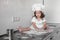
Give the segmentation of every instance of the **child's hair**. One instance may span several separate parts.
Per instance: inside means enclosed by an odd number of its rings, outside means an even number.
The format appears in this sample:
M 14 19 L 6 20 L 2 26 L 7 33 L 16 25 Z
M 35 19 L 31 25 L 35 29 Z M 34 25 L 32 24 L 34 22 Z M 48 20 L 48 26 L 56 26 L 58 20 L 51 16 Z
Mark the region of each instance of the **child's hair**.
M 41 11 L 40 10 L 41 16 L 39 17 L 43 19 L 45 16 L 43 12 Z M 34 17 L 38 18 L 36 16 L 36 11 L 35 10 L 33 18 Z

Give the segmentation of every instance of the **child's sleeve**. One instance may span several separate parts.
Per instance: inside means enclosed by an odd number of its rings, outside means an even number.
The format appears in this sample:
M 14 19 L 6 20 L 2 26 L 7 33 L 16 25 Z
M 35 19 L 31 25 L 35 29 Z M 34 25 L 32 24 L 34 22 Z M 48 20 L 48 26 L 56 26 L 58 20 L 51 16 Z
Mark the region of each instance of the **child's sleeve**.
M 46 20 L 47 19 L 43 18 L 43 22 L 46 22 Z
M 34 16 L 31 21 L 32 22 L 36 22 L 34 21 L 36 20 Z

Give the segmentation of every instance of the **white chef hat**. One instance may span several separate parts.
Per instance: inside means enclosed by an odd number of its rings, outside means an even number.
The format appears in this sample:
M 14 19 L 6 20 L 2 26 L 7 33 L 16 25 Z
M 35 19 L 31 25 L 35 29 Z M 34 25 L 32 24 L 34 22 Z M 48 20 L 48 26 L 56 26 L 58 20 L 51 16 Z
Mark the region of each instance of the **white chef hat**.
M 36 3 L 38 4 L 34 4 L 32 7 L 32 10 L 33 12 L 37 10 L 39 11 L 40 9 L 40 11 L 44 10 L 45 6 L 43 4 L 39 3 Z

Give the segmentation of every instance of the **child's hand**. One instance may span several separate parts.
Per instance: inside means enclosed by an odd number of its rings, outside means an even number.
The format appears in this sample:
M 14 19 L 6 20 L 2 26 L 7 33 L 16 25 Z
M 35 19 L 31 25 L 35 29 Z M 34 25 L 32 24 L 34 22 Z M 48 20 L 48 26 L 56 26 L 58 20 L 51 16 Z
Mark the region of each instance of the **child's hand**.
M 42 27 L 43 30 L 47 30 L 47 27 Z
M 39 32 L 41 30 L 39 28 L 35 29 L 35 30 Z
M 47 27 L 44 27 L 44 30 L 47 30 Z

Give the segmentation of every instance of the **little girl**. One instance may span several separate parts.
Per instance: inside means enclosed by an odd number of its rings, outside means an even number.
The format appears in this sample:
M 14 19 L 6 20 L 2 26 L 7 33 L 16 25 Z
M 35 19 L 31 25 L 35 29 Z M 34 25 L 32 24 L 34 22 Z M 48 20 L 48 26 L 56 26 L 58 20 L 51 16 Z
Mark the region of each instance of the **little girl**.
M 31 21 L 32 23 L 33 24 L 29 27 L 25 28 L 19 28 L 17 29 L 21 32 L 28 31 L 33 29 L 34 30 L 46 29 L 47 28 L 46 23 L 46 21 L 44 17 L 45 17 L 45 16 L 42 10 L 43 9 L 43 5 L 39 4 L 35 4 L 35 6 L 34 4 L 32 9 L 34 13 L 34 15 Z

